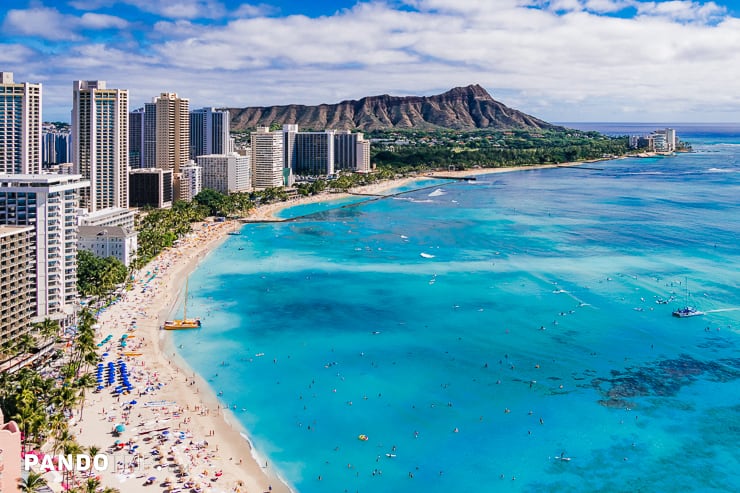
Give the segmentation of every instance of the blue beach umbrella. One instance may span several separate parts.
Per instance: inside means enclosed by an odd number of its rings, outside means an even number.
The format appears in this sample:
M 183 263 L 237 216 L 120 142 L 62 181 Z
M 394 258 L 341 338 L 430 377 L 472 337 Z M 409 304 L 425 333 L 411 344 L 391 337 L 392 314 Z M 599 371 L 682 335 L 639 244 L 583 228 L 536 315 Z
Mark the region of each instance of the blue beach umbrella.
M 115 431 L 119 433 L 125 431 L 125 425 L 121 424 L 119 424 L 115 427 Z

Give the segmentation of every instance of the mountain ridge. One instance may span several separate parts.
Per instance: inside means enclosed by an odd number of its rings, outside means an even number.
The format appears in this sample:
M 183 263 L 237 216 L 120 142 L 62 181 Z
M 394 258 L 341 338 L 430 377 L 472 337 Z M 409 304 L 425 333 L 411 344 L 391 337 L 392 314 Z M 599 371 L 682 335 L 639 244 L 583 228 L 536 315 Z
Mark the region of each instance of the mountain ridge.
M 232 130 L 244 130 L 260 126 L 269 126 L 273 124 L 297 124 L 300 129 L 313 129 L 360 130 L 365 131 L 389 129 L 417 129 L 430 130 L 439 129 L 468 130 L 484 128 L 506 130 L 520 129 L 539 130 L 559 127 L 505 105 L 496 100 L 480 85 L 472 84 L 464 87 L 455 87 L 444 93 L 431 96 L 392 96 L 387 94 L 343 101 L 335 104 L 303 105 L 294 104 L 277 106 L 229 108 Z

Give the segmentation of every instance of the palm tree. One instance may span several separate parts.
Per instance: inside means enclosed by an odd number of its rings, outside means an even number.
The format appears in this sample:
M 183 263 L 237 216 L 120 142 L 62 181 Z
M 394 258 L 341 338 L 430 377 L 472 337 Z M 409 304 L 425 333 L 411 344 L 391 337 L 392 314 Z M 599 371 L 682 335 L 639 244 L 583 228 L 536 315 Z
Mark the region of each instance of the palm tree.
M 58 320 L 53 320 L 47 317 L 41 322 L 34 324 L 38 330 L 40 335 L 44 338 L 46 343 L 51 339 L 56 338 L 58 335 L 60 327 Z
M 102 484 L 97 478 L 93 477 L 92 478 L 88 478 L 86 482 L 84 483 L 82 493 L 96 493 L 97 488 Z
M 33 471 L 30 471 L 27 478 L 20 480 L 19 485 L 20 491 L 26 493 L 36 493 L 40 491 L 43 487 L 47 486 L 47 482 L 45 478 L 40 474 Z
M 75 456 L 83 452 L 82 447 L 73 439 L 65 442 L 62 449 L 64 455 L 68 456 L 70 455 Z M 69 486 L 70 480 L 74 480 L 75 472 L 74 468 L 70 471 L 64 470 L 62 475 L 67 477 L 67 483 Z
M 96 382 L 91 373 L 84 373 L 75 381 L 74 386 L 78 391 L 78 396 L 80 400 L 80 410 L 79 414 L 80 418 L 80 421 L 82 421 L 82 415 L 84 408 L 85 402 L 86 390 L 95 387 Z

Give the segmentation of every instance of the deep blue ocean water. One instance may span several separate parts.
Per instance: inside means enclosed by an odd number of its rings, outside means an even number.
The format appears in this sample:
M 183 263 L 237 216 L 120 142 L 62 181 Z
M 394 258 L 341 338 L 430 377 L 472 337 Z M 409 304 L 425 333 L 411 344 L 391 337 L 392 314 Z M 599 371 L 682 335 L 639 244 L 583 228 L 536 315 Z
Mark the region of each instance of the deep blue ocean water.
M 204 318 L 204 329 L 172 334 L 183 358 L 207 380 L 244 425 L 262 455 L 300 492 L 621 491 L 739 491 L 740 385 L 740 127 L 733 132 L 678 133 L 696 152 L 668 157 L 606 161 L 581 168 L 534 170 L 480 176 L 476 182 L 424 182 L 429 188 L 387 199 L 285 211 L 296 221 L 247 225 L 206 258 L 190 279 L 189 312 Z M 688 301 L 707 314 L 678 320 L 670 312 L 684 304 Z

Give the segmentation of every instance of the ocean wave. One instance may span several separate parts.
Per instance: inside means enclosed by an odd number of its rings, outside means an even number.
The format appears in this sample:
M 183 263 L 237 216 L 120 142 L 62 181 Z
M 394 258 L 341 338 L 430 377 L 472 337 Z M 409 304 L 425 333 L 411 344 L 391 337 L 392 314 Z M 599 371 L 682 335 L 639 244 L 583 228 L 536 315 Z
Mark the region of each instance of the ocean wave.
M 433 200 L 428 199 L 422 200 L 418 200 L 413 198 L 407 197 L 393 197 L 393 200 L 397 200 L 406 201 L 413 203 L 433 203 Z
M 434 197 L 444 195 L 446 194 L 446 192 L 439 188 L 427 195 L 430 197 Z
M 710 168 L 706 171 L 708 172 L 715 173 L 733 173 L 739 171 L 735 169 L 721 168 Z

